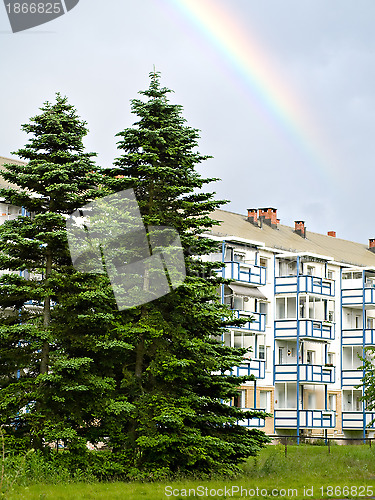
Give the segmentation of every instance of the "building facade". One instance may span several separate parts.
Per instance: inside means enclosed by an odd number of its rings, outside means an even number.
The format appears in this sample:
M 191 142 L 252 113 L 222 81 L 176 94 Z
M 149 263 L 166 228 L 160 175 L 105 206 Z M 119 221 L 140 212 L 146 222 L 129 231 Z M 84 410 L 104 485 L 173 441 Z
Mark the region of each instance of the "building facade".
M 211 215 L 221 223 L 208 235 L 217 241 L 222 253 L 209 256 L 213 260 L 221 259 L 223 263 L 222 276 L 234 281 L 221 287 L 221 300 L 236 312 L 234 316 L 250 320 L 240 327 L 232 328 L 221 336 L 221 340 L 228 345 L 248 348 L 249 352 L 244 358 L 242 365 L 232 370 L 239 375 L 253 374 L 257 379 L 241 386 L 238 397 L 231 403 L 245 409 L 262 409 L 273 416 L 263 419 L 245 419 L 240 424 L 250 427 L 260 427 L 269 435 L 281 436 L 286 435 L 360 438 L 374 436 L 375 424 L 371 424 L 375 413 L 366 410 L 360 386 L 363 374 L 361 357 L 366 355 L 365 347 L 375 346 L 375 240 L 369 240 L 368 246 L 340 239 L 331 231 L 326 235 L 308 232 L 303 221 L 295 221 L 295 228 L 281 225 L 275 208 L 249 209 L 246 216 L 219 210 Z
M 363 393 L 360 385 L 363 374 L 361 357 L 366 355 L 366 347 L 375 346 L 375 239 L 369 239 L 369 246 L 340 239 L 331 231 L 324 235 L 307 231 L 304 221 L 295 221 L 295 228 L 281 225 L 275 208 L 268 208 L 248 209 L 247 216 L 217 209 L 211 216 L 221 222 L 207 236 L 217 241 L 220 251 L 207 258 L 223 261 L 222 276 L 233 281 L 228 285 L 221 285 L 221 300 L 234 311 L 235 316 L 247 320 L 242 326 L 229 329 L 220 338 L 225 344 L 249 349 L 241 365 L 232 369 L 238 375 L 255 375 L 255 381 L 248 382 L 239 388 L 238 397 L 232 403 L 244 409 L 261 409 L 273 416 L 265 418 L 245 419 L 239 423 L 245 426 L 262 428 L 270 436 L 296 435 L 358 438 L 375 436 L 375 412 L 367 411 L 365 403 L 361 399 Z M 24 214 L 22 209 L 0 200 L 0 223 Z M 0 168 L 5 163 L 24 163 L 17 160 L 0 157 Z M 0 187 L 15 187 L 1 179 Z

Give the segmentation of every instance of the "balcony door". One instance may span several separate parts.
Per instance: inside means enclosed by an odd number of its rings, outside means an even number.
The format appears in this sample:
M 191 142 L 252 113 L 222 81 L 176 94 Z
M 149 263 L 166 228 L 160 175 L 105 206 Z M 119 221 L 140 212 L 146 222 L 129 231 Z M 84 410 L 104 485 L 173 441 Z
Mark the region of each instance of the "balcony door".
M 347 411 L 358 412 L 362 411 L 363 404 L 361 400 L 359 399 L 362 397 L 362 393 L 360 390 L 356 390 L 352 389 L 354 390 L 344 390 L 343 393 L 343 411 Z

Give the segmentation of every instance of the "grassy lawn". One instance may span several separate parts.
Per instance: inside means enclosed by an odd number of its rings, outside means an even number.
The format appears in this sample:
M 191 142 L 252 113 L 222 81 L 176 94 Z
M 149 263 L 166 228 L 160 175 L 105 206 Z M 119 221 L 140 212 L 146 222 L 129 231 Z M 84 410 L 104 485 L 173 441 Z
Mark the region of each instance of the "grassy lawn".
M 243 478 L 231 480 L 190 481 L 167 483 L 99 483 L 37 484 L 14 487 L 6 496 L 7 500 L 74 499 L 104 499 L 149 500 L 195 498 L 210 498 L 273 498 L 320 499 L 355 498 L 359 500 L 367 496 L 375 496 L 375 446 L 370 449 L 368 445 L 350 446 L 332 446 L 330 455 L 326 446 L 301 445 L 299 446 L 289 446 L 286 458 L 283 446 L 268 446 L 256 459 L 250 459 L 245 466 Z

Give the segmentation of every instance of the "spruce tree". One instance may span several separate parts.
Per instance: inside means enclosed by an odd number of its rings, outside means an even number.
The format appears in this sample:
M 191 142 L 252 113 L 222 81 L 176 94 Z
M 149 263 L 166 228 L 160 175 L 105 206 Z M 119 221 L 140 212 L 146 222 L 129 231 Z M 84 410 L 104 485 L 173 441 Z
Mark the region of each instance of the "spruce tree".
M 183 284 L 167 295 L 123 313 L 124 328 L 122 339 L 134 347 L 125 356 L 121 379 L 117 380 L 131 409 L 127 418 L 118 419 L 115 433 L 108 433 L 110 442 L 115 451 L 127 450 L 130 464 L 137 470 L 146 471 L 161 469 L 171 472 L 206 474 L 234 471 L 243 460 L 257 453 L 269 440 L 262 431 L 255 429 L 248 430 L 236 423 L 245 417 L 243 411 L 228 404 L 237 393 L 240 383 L 250 379 L 224 375 L 232 367 L 240 364 L 245 350 L 224 346 L 218 339 L 224 328 L 233 323 L 231 312 L 218 301 L 218 288 L 224 281 L 219 277 L 220 263 L 210 262 L 204 256 L 218 251 L 216 243 L 203 235 L 216 224 L 209 214 L 224 202 L 214 200 L 214 193 L 202 191 L 203 186 L 217 179 L 203 178 L 195 167 L 208 158 L 197 151 L 199 131 L 186 125 L 181 106 L 170 103 L 168 99 L 169 89 L 161 87 L 159 73 L 150 73 L 151 82 L 149 89 L 140 93 L 145 99 L 133 99 L 130 107 L 139 120 L 132 126 L 119 133 L 118 147 L 121 153 L 107 179 L 107 185 L 115 191 L 132 188 L 135 193 L 146 228 L 153 226 L 168 226 L 178 230 L 184 251 L 187 275 Z
M 75 109 L 59 92 L 54 103 L 46 102 L 41 109 L 41 113 L 22 126 L 22 130 L 31 136 L 26 146 L 12 153 L 25 160 L 26 164 L 7 164 L 1 172 L 1 176 L 15 187 L 0 189 L 0 195 L 7 203 L 23 208 L 23 215 L 0 226 L 0 268 L 3 272 L 0 278 L 0 304 L 1 308 L 0 325 L 0 419 L 9 433 L 13 433 L 35 447 L 42 448 L 44 443 L 66 435 L 72 436 L 72 428 L 63 431 L 65 416 L 72 411 L 63 396 L 56 391 L 48 397 L 49 377 L 59 377 L 61 386 L 65 386 L 65 394 L 77 394 L 73 387 L 78 385 L 77 376 L 91 361 L 84 356 L 67 362 L 63 346 L 56 335 L 56 316 L 61 298 L 70 283 L 75 281 L 77 274 L 72 266 L 67 244 L 65 224 L 67 215 L 99 195 L 98 186 L 99 172 L 93 161 L 95 154 L 84 152 L 83 139 L 87 133 L 86 123 L 79 118 Z

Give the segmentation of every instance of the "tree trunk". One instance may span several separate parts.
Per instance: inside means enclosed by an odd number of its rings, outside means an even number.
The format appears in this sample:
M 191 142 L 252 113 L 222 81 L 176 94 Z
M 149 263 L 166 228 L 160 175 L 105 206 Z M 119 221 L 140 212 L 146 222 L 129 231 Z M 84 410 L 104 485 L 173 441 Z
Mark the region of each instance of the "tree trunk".
M 48 373 L 49 359 L 49 342 L 45 341 L 42 348 L 40 367 L 40 374 Z M 43 325 L 45 330 L 49 330 L 48 329 L 51 319 L 51 300 L 49 295 L 47 295 L 44 300 L 43 319 Z M 46 262 L 46 269 L 45 276 L 47 280 L 50 275 L 52 270 L 52 255 L 50 250 L 48 249 L 47 253 Z
M 145 350 L 145 333 L 139 334 L 135 355 L 136 354 L 134 374 L 135 378 L 136 389 L 136 393 L 135 400 L 142 396 L 144 392 L 142 383 L 143 367 L 144 358 Z M 132 445 L 135 449 L 134 456 L 134 465 L 139 465 L 141 457 L 135 443 L 137 437 L 136 418 L 132 418 L 130 425 L 129 434 L 130 441 Z M 149 290 L 149 274 L 148 269 L 146 269 L 144 278 L 143 289 L 145 291 Z M 147 315 L 145 305 L 141 305 L 141 318 L 143 318 Z

